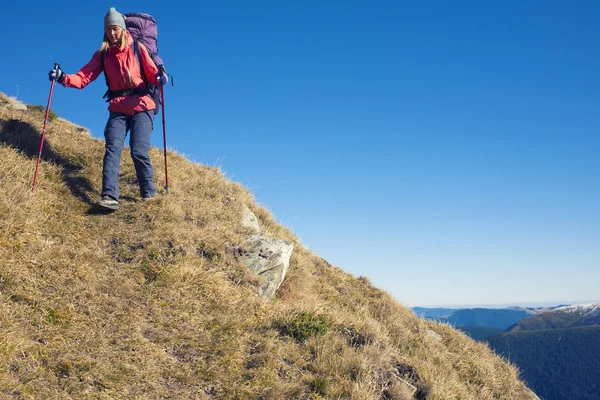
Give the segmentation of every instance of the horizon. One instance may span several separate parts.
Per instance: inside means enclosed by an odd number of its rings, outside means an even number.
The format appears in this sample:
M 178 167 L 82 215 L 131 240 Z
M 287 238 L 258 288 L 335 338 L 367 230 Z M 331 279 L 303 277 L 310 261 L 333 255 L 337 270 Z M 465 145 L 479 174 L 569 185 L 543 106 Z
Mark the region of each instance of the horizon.
M 9 3 L 5 8 L 5 43 L 11 43 L 11 63 L 3 63 L 0 91 L 27 103 L 46 105 L 50 85 L 46 74 L 57 61 L 66 73 L 76 73 L 100 46 L 103 16 L 111 6 L 123 13 L 136 11 L 152 14 L 158 22 L 160 55 L 176 84 L 165 89 L 168 146 L 192 161 L 219 168 L 226 177 L 245 186 L 279 223 L 289 228 L 309 250 L 355 276 L 365 276 L 403 304 L 480 304 L 537 303 L 531 299 L 595 298 L 600 280 L 600 180 L 598 95 L 600 87 L 597 25 L 600 3 L 591 1 L 569 3 L 540 1 L 488 3 L 474 1 L 397 4 L 392 2 L 312 3 L 292 4 L 270 1 L 248 4 L 240 1 L 224 4 L 168 4 L 150 0 L 140 7 L 120 1 L 98 1 L 82 7 L 57 8 L 53 3 Z M 93 137 L 102 138 L 107 116 L 103 76 L 82 91 L 56 86 L 51 108 L 59 116 L 89 129 Z M 162 125 L 157 117 L 151 145 L 162 148 Z

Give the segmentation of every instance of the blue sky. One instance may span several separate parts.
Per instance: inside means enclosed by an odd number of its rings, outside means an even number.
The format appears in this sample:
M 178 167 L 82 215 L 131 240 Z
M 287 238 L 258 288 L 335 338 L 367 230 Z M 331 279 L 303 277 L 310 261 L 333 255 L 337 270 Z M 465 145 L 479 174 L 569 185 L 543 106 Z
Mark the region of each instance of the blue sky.
M 197 162 L 220 167 L 228 177 L 248 187 L 261 205 L 265 206 L 311 250 L 356 276 L 366 276 L 408 306 L 559 302 L 600 300 L 600 51 L 600 3 L 592 0 L 424 1 L 309 1 L 299 2 L 266 1 L 178 2 L 145 1 L 134 7 L 123 1 L 81 3 L 11 2 L 3 7 L 3 28 L 0 34 L 4 47 L 0 91 L 29 103 L 46 104 L 49 87 L 47 71 L 58 61 L 66 73 L 74 73 L 88 61 L 101 42 L 103 16 L 112 5 L 122 12 L 147 12 L 159 21 L 159 51 L 177 86 L 166 89 L 168 146 Z M 101 137 L 106 118 L 103 78 L 80 91 L 58 87 L 51 106 L 60 116 L 91 129 L 93 136 Z M 152 141 L 162 147 L 161 125 L 157 124 Z

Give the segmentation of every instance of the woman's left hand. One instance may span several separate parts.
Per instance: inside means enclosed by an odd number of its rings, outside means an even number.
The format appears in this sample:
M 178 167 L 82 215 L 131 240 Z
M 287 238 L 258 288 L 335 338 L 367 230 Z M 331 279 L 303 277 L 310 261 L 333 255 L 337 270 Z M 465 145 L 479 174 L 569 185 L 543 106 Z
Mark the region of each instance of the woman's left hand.
M 159 83 L 160 86 L 165 86 L 168 82 L 168 75 L 165 73 L 160 73 L 158 74 L 157 75 L 157 79 Z

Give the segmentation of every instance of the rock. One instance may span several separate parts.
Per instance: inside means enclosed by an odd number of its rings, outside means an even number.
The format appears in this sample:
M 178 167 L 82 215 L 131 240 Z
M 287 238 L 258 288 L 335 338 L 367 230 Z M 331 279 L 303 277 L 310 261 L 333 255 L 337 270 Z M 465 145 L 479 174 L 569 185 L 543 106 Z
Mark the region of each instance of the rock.
M 266 299 L 272 299 L 285 278 L 289 265 L 290 259 L 294 246 L 292 242 L 275 238 L 270 238 L 258 235 L 251 235 L 247 237 L 247 250 L 240 257 L 241 262 L 251 270 L 253 274 L 261 278 L 259 286 L 259 294 Z
M 260 232 L 260 226 L 258 220 L 258 219 L 254 213 L 244 204 L 243 207 L 242 225 L 246 228 L 250 229 L 256 233 Z
M 5 105 L 9 108 L 15 109 L 18 110 L 25 111 L 27 110 L 27 106 L 15 98 L 11 97 L 8 97 L 8 103 Z
M 259 294 L 266 299 L 272 299 L 285 278 L 289 265 L 290 258 L 294 247 L 292 242 L 262 235 L 258 219 L 254 213 L 245 205 L 243 205 L 242 225 L 254 233 L 246 237 L 247 246 L 245 251 L 240 256 L 240 261 L 256 276 L 260 278 L 259 289 Z
M 434 331 L 430 329 L 428 329 L 427 332 L 427 336 L 431 337 L 432 338 L 437 341 L 442 341 L 443 337 Z
M 406 380 L 399 377 L 396 377 L 396 379 L 403 391 L 404 396 L 400 397 L 399 395 L 399 398 L 407 398 L 414 399 L 414 397 L 418 389 L 416 387 Z M 395 390 L 398 391 L 398 389 Z

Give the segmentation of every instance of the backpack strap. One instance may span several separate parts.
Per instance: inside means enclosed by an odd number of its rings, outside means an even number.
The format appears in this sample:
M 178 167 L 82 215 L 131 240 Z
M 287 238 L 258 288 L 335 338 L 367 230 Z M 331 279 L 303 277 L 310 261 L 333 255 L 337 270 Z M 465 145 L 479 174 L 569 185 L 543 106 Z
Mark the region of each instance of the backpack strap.
M 138 39 L 134 41 L 134 52 L 137 58 L 139 65 L 142 78 L 147 86 L 154 84 L 149 83 L 142 65 L 141 60 L 140 49 L 140 45 L 141 41 Z M 145 47 L 148 54 L 151 59 L 155 61 L 154 57 L 157 53 L 152 52 L 146 47 Z M 159 73 L 166 73 L 163 64 L 155 66 L 158 68 Z
M 138 61 L 138 64 L 140 69 L 140 73 L 143 80 L 147 87 L 148 85 L 148 80 L 147 78 L 141 62 L 140 47 L 140 43 L 138 39 L 135 39 L 133 45 L 134 49 L 134 53 Z
M 107 75 L 105 69 L 105 61 L 107 50 L 108 49 L 102 49 L 100 53 L 101 62 L 102 70 L 104 74 L 107 90 L 104 95 L 102 99 L 107 98 L 107 103 L 110 99 L 109 97 L 110 91 L 110 87 Z
M 151 84 L 148 80 L 141 61 L 140 40 L 136 39 L 134 42 L 134 53 L 138 61 L 139 66 L 140 70 L 140 74 L 145 84 L 145 90 L 142 89 L 145 95 L 149 95 L 153 100 L 155 104 L 154 115 L 158 114 L 161 103 L 161 99 L 159 95 L 155 85 Z M 151 59 L 154 60 L 152 52 L 151 53 L 146 46 L 146 50 Z M 160 66 L 159 69 L 160 72 Z

